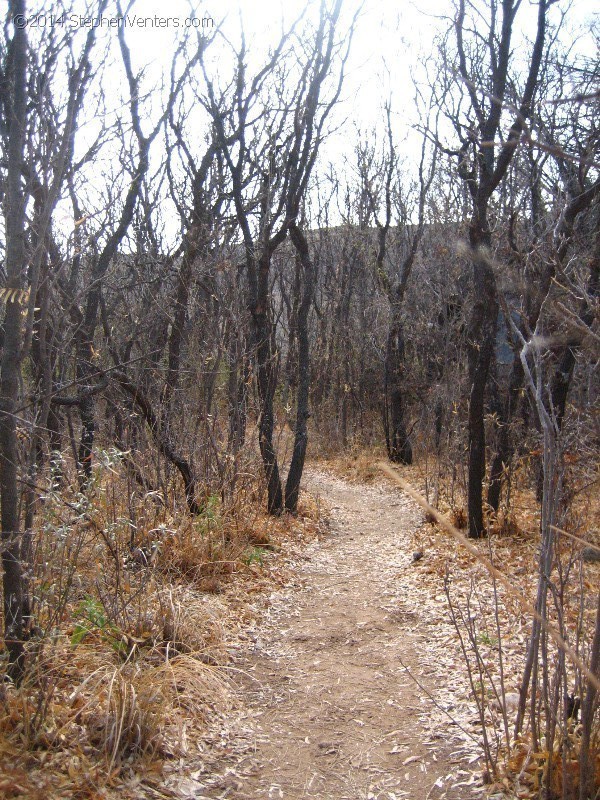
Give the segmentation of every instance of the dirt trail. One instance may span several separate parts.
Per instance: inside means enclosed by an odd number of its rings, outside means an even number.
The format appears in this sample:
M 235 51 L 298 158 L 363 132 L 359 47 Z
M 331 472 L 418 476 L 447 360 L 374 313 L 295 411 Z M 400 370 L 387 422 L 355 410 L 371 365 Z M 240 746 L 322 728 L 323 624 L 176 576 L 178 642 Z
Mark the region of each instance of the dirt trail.
M 236 735 L 247 740 L 246 752 L 238 752 L 212 786 L 205 784 L 196 797 L 279 800 L 314 798 L 321 800 L 378 800 L 464 798 L 480 791 L 464 766 L 465 753 L 457 746 L 456 730 L 449 721 L 441 725 L 439 713 L 406 672 L 405 665 L 437 698 L 446 699 L 454 677 L 429 646 L 434 628 L 439 636 L 440 619 L 431 618 L 431 599 L 419 585 L 419 567 L 413 563 L 414 543 L 410 535 L 421 522 L 420 512 L 409 499 L 392 489 L 356 485 L 312 468 L 307 477 L 307 489 L 321 497 L 331 513 L 331 532 L 305 549 L 295 582 L 273 595 L 246 648 L 236 659 L 246 706 Z

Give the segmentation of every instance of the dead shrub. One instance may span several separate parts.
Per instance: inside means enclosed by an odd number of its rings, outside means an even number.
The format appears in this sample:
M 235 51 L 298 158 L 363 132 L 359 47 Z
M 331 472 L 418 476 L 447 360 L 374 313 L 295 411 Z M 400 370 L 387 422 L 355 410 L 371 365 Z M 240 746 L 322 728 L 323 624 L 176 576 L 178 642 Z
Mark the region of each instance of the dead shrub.
M 467 515 L 464 507 L 460 506 L 456 506 L 451 509 L 450 516 L 452 524 L 461 531 L 467 527 Z

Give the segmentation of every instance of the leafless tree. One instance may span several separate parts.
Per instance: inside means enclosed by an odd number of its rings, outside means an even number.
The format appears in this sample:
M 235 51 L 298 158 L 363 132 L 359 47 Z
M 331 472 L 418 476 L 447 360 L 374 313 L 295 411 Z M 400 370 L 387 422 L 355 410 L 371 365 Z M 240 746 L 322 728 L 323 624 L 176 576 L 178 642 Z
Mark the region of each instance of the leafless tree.
M 456 50 L 456 63 L 445 62 L 450 75 L 455 74 L 460 82 L 460 89 L 467 102 L 466 114 L 461 103 L 451 109 L 446 101 L 450 120 L 460 141 L 460 147 L 454 151 L 460 176 L 468 189 L 471 205 L 469 236 L 470 255 L 473 269 L 473 303 L 469 329 L 470 355 L 469 448 L 468 513 L 470 537 L 480 537 L 485 531 L 482 495 L 486 461 L 485 442 L 485 394 L 496 338 L 498 307 L 496 282 L 489 255 L 492 250 L 492 235 L 489 218 L 490 200 L 505 177 L 531 111 L 544 52 L 548 3 L 544 0 L 538 4 L 537 26 L 525 83 L 518 97 L 512 97 L 510 87 L 516 85 L 510 74 L 514 22 L 520 3 L 508 0 L 486 7 L 480 4 L 458 0 L 453 27 Z M 501 134 L 508 100 L 514 110 L 512 123 L 506 134 Z M 483 25 L 487 26 L 485 34 L 475 32 Z
M 330 78 L 331 69 L 340 47 L 335 33 L 342 6 L 338 0 L 330 11 L 322 4 L 318 22 L 309 45 L 298 40 L 294 27 L 284 34 L 265 66 L 250 80 L 246 65 L 246 45 L 244 36 L 236 56 L 235 75 L 229 87 L 220 93 L 205 68 L 204 73 L 207 89 L 206 103 L 231 177 L 233 201 L 243 243 L 249 315 L 259 401 L 259 442 L 267 483 L 269 512 L 277 514 L 285 507 L 278 460 L 273 441 L 274 421 L 274 399 L 277 382 L 277 360 L 270 294 L 271 259 L 297 221 L 329 115 L 337 101 L 342 86 L 344 55 L 341 69 L 327 101 L 321 95 Z M 290 505 L 294 507 L 304 458 L 306 434 L 304 422 L 307 412 L 306 408 L 300 410 L 291 474 Z M 300 250 L 306 272 L 306 250 L 302 245 L 296 224 L 293 240 Z M 304 390 L 298 395 L 301 403 L 307 400 Z M 265 91 L 272 91 L 270 101 L 265 102 Z
M 431 186 L 435 172 L 435 151 L 428 164 L 428 136 L 422 138 L 414 207 L 408 189 L 402 186 L 403 176 L 399 174 L 400 168 L 392 129 L 391 108 L 388 103 L 386 107 L 387 131 L 387 149 L 376 164 L 372 146 L 367 143 L 359 154 L 359 172 L 362 184 L 361 189 L 366 198 L 377 229 L 377 241 L 374 263 L 375 279 L 389 305 L 390 322 L 387 336 L 384 366 L 384 384 L 383 415 L 387 449 L 390 460 L 397 463 L 412 464 L 413 454 L 406 418 L 405 401 L 405 313 L 404 304 L 408 283 L 424 232 L 427 194 Z M 394 235 L 395 247 L 391 259 L 400 261 L 390 267 L 387 262 L 390 258 L 389 245 L 390 232 Z M 371 174 L 370 166 L 374 166 L 375 174 Z M 396 222 L 391 232 L 392 221 Z M 413 212 L 417 215 L 412 219 Z
M 51 360 L 44 351 L 45 321 L 38 311 L 47 312 L 47 293 L 54 250 L 51 229 L 51 220 L 72 164 L 74 135 L 91 74 L 90 56 L 97 33 L 92 28 L 83 41 L 79 54 L 75 55 L 67 34 L 62 38 L 49 37 L 45 53 L 48 59 L 37 82 L 30 79 L 33 56 L 29 50 L 25 27 L 14 22 L 25 18 L 26 8 L 23 1 L 9 4 L 7 23 L 13 21 L 13 36 L 5 42 L 1 75 L 2 142 L 6 166 L 4 199 L 6 232 L 6 307 L 0 388 L 4 408 L 0 424 L 0 456 L 3 461 L 1 488 L 3 531 L 6 541 L 4 553 L 5 634 L 12 674 L 17 680 L 22 674 L 24 616 L 29 606 L 23 567 L 29 560 L 34 506 L 32 493 L 28 494 L 25 536 L 20 535 L 19 493 L 18 488 L 17 404 L 22 364 L 31 352 L 38 379 L 37 395 L 42 400 L 32 439 L 30 478 L 34 479 L 36 462 L 41 450 L 41 437 L 50 416 Z M 67 52 L 68 92 L 64 114 L 54 110 L 50 93 L 58 59 Z M 30 196 L 33 200 L 34 217 L 30 226 L 25 207 Z M 99 6 L 101 14 L 107 3 L 101 2 Z M 40 115 L 37 119 L 31 109 L 32 105 Z M 26 158 L 26 142 L 31 158 Z

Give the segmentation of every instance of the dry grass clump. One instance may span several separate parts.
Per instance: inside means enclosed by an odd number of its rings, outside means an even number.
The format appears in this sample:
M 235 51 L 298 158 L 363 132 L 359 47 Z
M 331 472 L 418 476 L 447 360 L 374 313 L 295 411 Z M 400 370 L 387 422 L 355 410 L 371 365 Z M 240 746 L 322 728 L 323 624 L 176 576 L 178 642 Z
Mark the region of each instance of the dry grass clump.
M 184 754 L 187 748 L 186 720 L 194 719 L 192 727 L 198 733 L 213 711 L 227 707 L 230 702 L 230 689 L 228 680 L 222 670 L 202 663 L 192 655 L 179 655 L 155 665 L 147 663 L 130 665 L 106 671 L 94 679 L 84 710 L 77 715 L 84 721 L 92 744 L 105 756 L 108 773 L 129 759 L 144 756 L 171 757 Z
M 242 558 L 247 542 L 233 529 L 220 523 L 212 523 L 203 519 L 187 519 L 175 533 L 164 540 L 156 560 L 157 568 L 174 579 L 194 586 L 201 591 L 214 592 L 219 590 L 221 580 L 235 572 L 236 563 Z
M 370 484 L 381 480 L 381 475 L 375 466 L 378 460 L 386 457 L 384 449 L 380 446 L 365 448 L 357 446 L 345 452 L 338 452 L 322 460 L 322 465 L 352 482 Z
M 171 711 L 168 717 L 170 726 L 174 727 L 178 716 L 174 711 L 189 712 L 195 722 L 206 722 L 213 712 L 221 711 L 230 706 L 232 699 L 230 682 L 224 669 L 201 663 L 192 654 L 178 656 L 157 666 L 153 671 L 151 676 L 164 688 Z
M 257 512 L 248 499 L 245 504 L 239 506 L 233 511 L 221 514 L 216 501 L 209 515 L 203 515 L 196 519 L 186 518 L 176 532 L 165 539 L 159 549 L 156 560 L 156 568 L 171 579 L 194 587 L 201 592 L 218 593 L 234 574 L 244 569 L 252 555 L 254 549 L 276 550 L 278 546 L 273 541 L 267 517 Z
M 196 591 L 185 586 L 169 585 L 161 588 L 157 594 L 158 605 L 156 611 L 162 632 L 162 643 L 167 661 L 173 656 L 181 654 L 192 655 L 200 661 L 217 666 L 227 664 L 227 655 L 224 643 L 225 634 L 221 621 L 208 605 L 205 598 Z
M 122 652 L 112 639 L 95 630 L 74 646 L 73 635 L 76 625 L 68 625 L 60 636 L 42 641 L 21 687 L 6 686 L 0 707 L 0 775 L 4 781 L 10 775 L 19 775 L 17 784 L 27 786 L 13 796 L 34 797 L 38 789 L 53 797 L 102 797 L 94 791 L 119 777 L 134 761 L 142 774 L 159 760 L 172 758 L 185 752 L 190 738 L 202 735 L 202 729 L 212 714 L 227 707 L 231 701 L 228 679 L 219 663 L 227 661 L 219 621 L 192 590 L 165 586 L 147 597 L 155 624 L 152 638 Z M 73 795 L 75 785 L 81 785 L 85 774 L 96 788 L 88 794 Z M 8 783 L 2 796 L 11 797 Z
M 210 721 L 231 706 L 232 695 L 225 669 L 229 658 L 225 644 L 228 633 L 248 619 L 249 594 L 270 589 L 271 560 L 282 542 L 310 538 L 318 530 L 320 510 L 312 500 L 301 499 L 298 516 L 275 519 L 262 512 L 262 483 L 241 475 L 224 503 L 221 495 L 209 494 L 202 514 L 191 518 L 177 491 L 163 493 L 177 499 L 171 504 L 143 494 L 134 499 L 126 490 L 124 469 L 116 455 L 108 466 L 99 467 L 88 496 L 63 488 L 60 496 L 49 493 L 39 508 L 31 585 L 34 600 L 25 679 L 20 687 L 0 684 L 0 798 L 109 798 L 116 786 L 120 797 L 139 797 L 138 789 L 127 790 L 127 779 L 135 772 L 137 787 L 147 774 L 155 782 L 164 762 L 184 755 L 205 733 Z M 221 599 L 213 594 L 227 589 Z
M 108 771 L 112 772 L 115 765 L 130 756 L 152 754 L 158 751 L 162 743 L 160 732 L 163 726 L 166 713 L 166 701 L 161 683 L 150 679 L 150 670 L 134 669 L 133 674 L 127 675 L 123 669 L 119 668 L 104 677 L 93 696 L 97 706 L 87 717 L 85 721 L 91 743 L 97 746 L 106 758 Z

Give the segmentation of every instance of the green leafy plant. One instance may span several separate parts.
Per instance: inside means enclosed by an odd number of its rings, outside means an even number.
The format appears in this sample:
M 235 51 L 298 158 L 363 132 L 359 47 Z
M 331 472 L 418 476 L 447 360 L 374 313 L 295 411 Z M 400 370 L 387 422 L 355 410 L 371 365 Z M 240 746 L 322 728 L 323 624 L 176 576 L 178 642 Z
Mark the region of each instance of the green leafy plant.
M 207 520 L 214 521 L 218 518 L 219 507 L 220 503 L 220 498 L 218 494 L 212 494 L 207 497 L 205 508 L 204 507 L 203 515 Z
M 119 655 L 126 655 L 127 647 L 119 630 L 108 618 L 104 606 L 97 600 L 89 596 L 78 604 L 76 614 L 78 618 L 71 636 L 71 646 L 76 647 L 89 635 L 95 632 L 99 632 L 101 639 L 108 644 Z
M 264 549 L 260 547 L 254 547 L 249 549 L 243 559 L 243 562 L 248 566 L 255 563 L 262 567 L 264 562 L 263 561 Z

